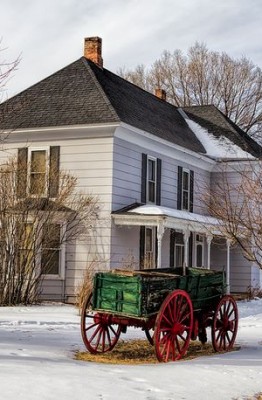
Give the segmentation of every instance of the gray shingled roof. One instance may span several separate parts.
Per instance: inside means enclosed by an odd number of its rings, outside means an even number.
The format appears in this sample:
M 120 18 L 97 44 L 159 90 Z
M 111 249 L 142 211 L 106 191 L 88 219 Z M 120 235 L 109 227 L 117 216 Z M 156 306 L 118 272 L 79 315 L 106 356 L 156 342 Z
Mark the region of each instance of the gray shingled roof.
M 49 127 L 119 122 L 121 121 L 140 129 L 146 131 L 170 142 L 199 153 L 205 153 L 204 147 L 190 129 L 177 108 L 127 81 L 104 68 L 102 69 L 85 57 L 81 58 L 0 105 L 0 129 L 23 129 L 40 127 Z M 224 135 L 245 150 L 256 156 L 261 154 L 261 147 L 213 106 L 202 106 L 198 107 L 185 107 L 184 110 L 189 117 L 207 129 L 216 136 Z
M 199 106 L 183 107 L 184 112 L 188 115 L 188 117 L 206 129 L 212 134 L 216 137 L 224 136 L 244 150 L 250 153 L 256 157 L 262 157 L 262 149 L 260 145 L 256 142 L 247 134 L 236 125 L 213 105 L 207 105 L 205 106 Z
M 84 124 L 117 122 L 121 121 L 148 132 L 168 141 L 197 152 L 206 152 L 202 145 L 190 129 L 176 108 L 153 95 L 147 92 L 105 69 L 101 69 L 93 63 L 82 56 L 80 59 L 43 80 L 0 105 L 0 129 L 10 129 L 44 127 Z

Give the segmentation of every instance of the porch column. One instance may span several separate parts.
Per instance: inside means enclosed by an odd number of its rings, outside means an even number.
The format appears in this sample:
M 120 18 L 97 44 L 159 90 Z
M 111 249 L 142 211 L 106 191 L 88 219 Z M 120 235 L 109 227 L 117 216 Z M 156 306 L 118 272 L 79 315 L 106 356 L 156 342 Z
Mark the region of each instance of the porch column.
M 162 240 L 165 228 L 164 230 L 164 228 L 163 224 L 158 224 L 157 227 L 157 252 L 158 250 L 157 257 L 157 268 L 161 268 L 162 254 Z
M 213 235 L 209 234 L 211 235 L 207 235 L 206 237 L 207 245 L 207 269 L 210 269 L 210 256 L 211 248 L 211 244 L 213 237 Z
M 189 230 L 185 230 L 184 232 L 183 230 L 184 244 L 184 262 L 183 269 L 185 275 L 185 270 L 188 266 L 188 246 L 189 242 L 190 232 Z
M 230 294 L 230 252 L 231 240 L 229 239 L 228 238 L 226 242 L 227 246 L 227 255 L 226 272 L 226 283 L 227 287 L 226 292 L 228 294 Z

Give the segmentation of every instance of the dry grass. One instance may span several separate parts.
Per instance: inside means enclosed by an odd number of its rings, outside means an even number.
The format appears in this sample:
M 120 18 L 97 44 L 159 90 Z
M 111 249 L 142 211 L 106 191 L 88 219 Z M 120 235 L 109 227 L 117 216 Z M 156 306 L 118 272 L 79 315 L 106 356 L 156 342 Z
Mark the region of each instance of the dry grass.
M 107 353 L 94 355 L 87 352 L 77 352 L 75 356 L 77 360 L 92 362 L 112 364 L 151 364 L 158 363 L 154 350 L 154 346 L 151 346 L 147 340 L 136 340 L 124 341 L 120 340 L 116 346 L 112 351 Z M 187 354 L 181 359 L 184 360 L 192 359 L 194 358 L 204 356 L 210 356 L 215 354 L 211 343 L 208 343 L 203 346 L 200 342 L 196 341 L 191 341 Z
M 247 396 L 241 397 L 241 399 L 239 397 L 237 398 L 233 398 L 233 400 L 258 400 L 262 400 L 262 392 L 258 392 L 260 393 L 256 393 L 256 394 L 251 396 Z

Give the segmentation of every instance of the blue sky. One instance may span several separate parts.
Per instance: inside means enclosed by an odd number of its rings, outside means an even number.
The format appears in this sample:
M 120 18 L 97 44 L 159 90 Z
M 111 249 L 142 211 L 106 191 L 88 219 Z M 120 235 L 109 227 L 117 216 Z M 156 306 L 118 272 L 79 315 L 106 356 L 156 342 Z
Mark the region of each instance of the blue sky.
M 104 66 L 114 72 L 120 67 L 132 68 L 138 64 L 150 65 L 166 50 L 172 51 L 176 49 L 186 50 L 197 41 L 204 42 L 209 49 L 226 52 L 233 57 L 246 56 L 262 68 L 262 0 L 221 0 L 216 2 L 211 0 L 44 0 L 1 0 L 0 33 L 4 50 L 0 52 L 0 62 L 4 60 L 10 61 L 21 54 L 21 61 L 18 69 L 7 85 L 9 97 L 35 83 L 82 56 L 84 36 L 100 36 L 103 40 L 103 52 Z

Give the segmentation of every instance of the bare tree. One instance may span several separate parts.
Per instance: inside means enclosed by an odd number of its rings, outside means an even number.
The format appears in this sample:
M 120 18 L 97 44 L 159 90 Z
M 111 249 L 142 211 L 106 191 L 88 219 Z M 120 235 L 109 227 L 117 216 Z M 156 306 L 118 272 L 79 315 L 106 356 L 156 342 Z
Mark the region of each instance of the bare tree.
M 208 195 L 204 196 L 203 201 L 208 208 L 210 214 L 218 220 L 217 228 L 221 235 L 240 247 L 245 258 L 249 261 L 254 263 L 262 270 L 262 165 L 260 161 L 251 161 L 244 163 L 238 163 L 234 166 L 223 163 L 216 179 L 214 176 L 211 190 Z
M 3 55 L 6 50 L 7 49 L 2 47 L 2 42 L 0 39 L 0 104 L 2 100 L 3 102 L 6 85 L 9 79 L 11 78 L 12 74 L 16 69 L 20 61 L 20 57 L 17 57 L 14 61 L 10 61 L 12 62 L 6 60 Z
M 34 179 L 32 191 L 34 195 L 28 194 L 28 190 L 22 194 L 17 191 L 18 175 L 26 180 L 26 171 L 18 170 L 17 161 L 12 159 L 0 168 L 0 296 L 0 304 L 11 305 L 22 303 L 27 304 L 37 300 L 41 291 L 41 285 L 45 274 L 52 275 L 58 273 L 58 264 L 59 253 L 63 245 L 73 242 L 80 237 L 84 238 L 89 233 L 98 217 L 98 207 L 96 198 L 90 195 L 78 194 L 76 191 L 77 179 L 61 171 L 58 178 L 59 188 L 56 198 L 50 196 L 42 197 L 42 188 L 45 183 L 40 174 Z
M 208 50 L 206 45 L 196 42 L 195 45 L 189 48 L 187 55 L 184 55 L 180 50 L 176 50 L 172 53 L 168 51 L 164 51 L 161 56 L 151 67 L 147 69 L 142 64 L 132 70 L 119 69 L 119 74 L 137 85 L 153 93 L 158 86 L 167 92 L 167 100 L 174 105 L 179 107 L 196 105 L 204 105 L 213 104 L 235 123 L 241 127 L 245 132 L 256 135 L 260 131 L 262 124 L 262 74 L 261 69 L 245 57 L 238 59 L 234 59 L 224 52 L 220 53 Z

